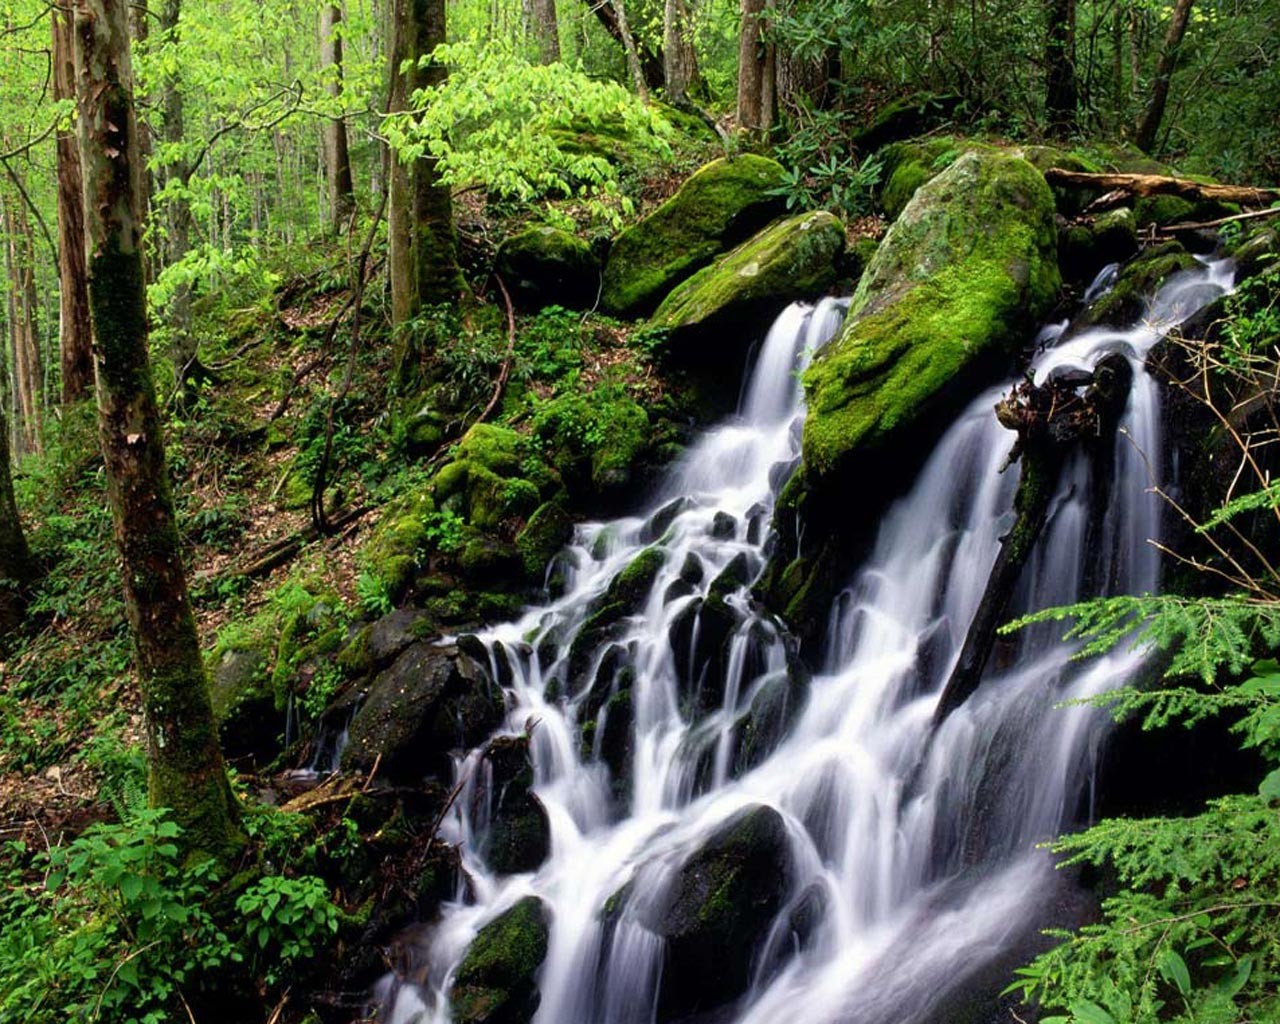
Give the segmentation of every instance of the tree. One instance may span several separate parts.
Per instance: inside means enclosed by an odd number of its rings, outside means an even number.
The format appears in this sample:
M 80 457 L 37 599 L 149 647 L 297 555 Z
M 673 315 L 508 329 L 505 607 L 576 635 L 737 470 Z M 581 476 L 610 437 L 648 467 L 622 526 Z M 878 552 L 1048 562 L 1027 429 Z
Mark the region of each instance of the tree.
M 146 722 L 150 802 L 171 809 L 191 848 L 215 854 L 228 852 L 238 844 L 237 811 L 220 751 L 195 623 L 188 595 L 168 479 L 161 428 L 148 356 L 138 129 L 134 110 L 127 6 L 124 0 L 76 0 L 74 23 L 79 145 L 85 190 L 87 264 L 101 440 L 116 543 L 120 551 L 125 604 L 132 634 Z
M 1177 64 L 1179 52 L 1188 22 L 1193 0 L 1175 0 L 1174 8 L 1164 40 L 1149 100 L 1136 132 L 1135 143 L 1143 152 L 1148 152 L 1154 147 L 1166 106 L 1172 76 Z
M 772 126 L 774 109 L 774 77 L 771 47 L 764 38 L 766 0 L 741 0 L 741 13 L 738 68 L 737 120 L 740 129 L 750 132 L 764 131 Z
M 1076 0 L 1046 0 L 1047 24 L 1045 62 L 1046 70 L 1046 94 L 1045 107 L 1051 134 L 1066 135 L 1075 128 L 1078 102 L 1078 87 L 1075 63 Z
M 59 129 L 56 141 L 60 321 L 59 340 L 62 398 L 63 405 L 71 405 L 89 397 L 93 384 L 90 320 L 85 262 L 83 194 L 79 157 L 74 131 Z M 74 61 L 70 12 L 55 7 L 51 12 L 53 83 L 55 101 L 74 100 Z
M 346 123 L 340 114 L 327 119 L 323 127 L 323 141 L 329 212 L 332 224 L 336 230 L 346 222 L 355 205 L 353 180 Z M 321 69 L 325 79 L 325 88 L 336 104 L 340 104 L 343 87 L 343 50 L 341 34 L 342 15 L 337 5 L 327 0 L 321 4 L 320 19 Z
M 2 202 L 4 224 L 7 241 L 6 258 L 10 287 L 8 310 L 15 423 L 15 443 L 20 453 L 40 451 L 42 438 L 43 373 L 39 340 L 39 300 L 35 279 L 36 256 L 34 240 L 26 202 Z M 26 189 L 15 175 L 15 183 L 25 196 Z
M 613 15 L 613 23 L 616 27 L 617 37 L 623 45 L 628 69 L 638 95 L 647 103 L 649 98 L 649 89 L 636 42 L 628 23 L 624 0 L 609 0 Z M 663 74 L 665 78 L 665 63 Z
M 23 609 L 23 590 L 34 577 L 34 567 L 17 510 L 10 469 L 9 427 L 0 402 L 0 640 L 20 623 Z
M 664 0 L 664 72 L 666 99 L 669 103 L 680 105 L 688 101 L 688 92 L 695 85 L 698 75 L 697 59 L 693 44 L 692 21 L 687 0 Z
M 398 328 L 413 319 L 425 305 L 455 301 L 463 284 L 457 260 L 450 190 L 439 181 L 436 158 L 428 154 L 407 164 L 397 158 L 391 162 L 389 216 L 389 272 L 392 296 L 392 323 Z M 445 0 L 394 0 L 391 11 L 389 55 L 391 76 L 390 111 L 408 110 L 415 91 L 441 83 L 448 73 L 442 64 L 421 61 L 446 39 Z
M 557 14 L 555 0 L 531 0 L 531 19 L 533 32 L 536 41 L 540 63 L 551 64 L 561 59 Z
M 640 80 L 644 82 L 646 89 L 640 93 L 644 96 L 647 90 L 661 88 L 665 78 L 664 56 L 660 53 L 656 54 L 642 42 L 637 42 L 625 28 L 625 10 L 621 21 L 616 8 L 621 8 L 621 0 L 584 0 L 608 35 L 623 47 L 628 61 L 629 72 L 634 78 L 633 57 L 640 70 Z

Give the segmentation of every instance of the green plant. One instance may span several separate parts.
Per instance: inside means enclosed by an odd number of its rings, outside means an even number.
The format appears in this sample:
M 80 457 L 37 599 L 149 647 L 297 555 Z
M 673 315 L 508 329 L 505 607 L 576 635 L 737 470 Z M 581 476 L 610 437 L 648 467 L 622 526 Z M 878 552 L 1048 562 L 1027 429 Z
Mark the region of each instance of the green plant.
M 427 513 L 422 519 L 427 539 L 440 551 L 447 554 L 460 550 L 466 538 L 466 521 L 451 509 L 446 508 Z
M 379 617 L 393 610 L 394 604 L 386 581 L 376 574 L 366 570 L 359 573 L 356 582 L 357 599 L 362 610 L 370 616 Z
M 282 967 L 316 955 L 317 943 L 337 931 L 339 922 L 338 910 L 330 900 L 324 883 L 314 876 L 290 877 L 272 875 L 263 878 L 239 896 L 235 907 L 244 916 L 246 933 L 251 945 L 262 951 L 274 951 L 276 963 L 269 963 L 265 969 L 265 977 L 272 985 L 279 980 Z

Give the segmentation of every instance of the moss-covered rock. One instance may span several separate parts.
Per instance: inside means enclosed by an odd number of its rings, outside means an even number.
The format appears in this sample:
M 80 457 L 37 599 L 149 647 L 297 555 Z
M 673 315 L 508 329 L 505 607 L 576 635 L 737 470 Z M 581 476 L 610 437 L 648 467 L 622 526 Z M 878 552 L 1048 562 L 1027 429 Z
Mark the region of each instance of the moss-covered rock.
M 642 550 L 611 582 L 605 598 L 605 604 L 619 604 L 628 614 L 637 612 L 642 608 L 657 576 L 666 560 L 666 552 L 659 547 L 651 546 Z
M 283 716 L 277 709 L 270 673 L 271 652 L 265 643 L 260 646 L 242 646 L 222 648 L 214 653 L 210 667 L 210 695 L 223 753 L 233 761 L 246 760 L 256 765 L 268 763 L 279 751 L 279 737 L 284 725 Z
M 1130 207 L 1121 207 L 1096 216 L 1091 222 L 1076 221 L 1059 231 L 1059 263 L 1064 277 L 1071 282 L 1088 283 L 1106 264 L 1122 262 L 1131 258 L 1139 249 L 1137 221 Z
M 550 826 L 544 806 L 533 792 L 534 774 L 529 752 L 529 739 L 526 735 L 496 737 L 487 743 L 483 756 L 485 782 L 474 789 L 474 799 L 488 803 L 488 825 L 480 844 L 482 856 L 493 871 L 504 874 L 534 871 L 541 865 L 550 851 Z
M 942 136 L 928 139 L 899 142 L 885 147 L 880 154 L 882 165 L 879 201 L 888 219 L 895 220 L 905 208 L 918 189 L 952 164 L 964 153 L 974 148 L 991 149 L 987 145 L 949 136 Z
M 1128 326 L 1136 322 L 1146 307 L 1149 299 L 1163 281 L 1174 273 L 1196 267 L 1198 261 L 1176 241 L 1169 241 L 1144 252 L 1124 267 L 1111 289 L 1093 303 L 1075 320 L 1075 326 L 1082 327 L 1104 324 L 1115 326 Z
M 671 1021 L 724 1006 L 746 991 L 754 952 L 767 933 L 787 891 L 791 860 L 785 822 L 774 808 L 758 805 L 742 809 L 717 829 L 705 845 L 682 865 L 669 892 L 668 902 L 645 923 L 667 941 L 658 998 L 657 1021 Z
M 742 323 L 767 321 L 792 300 L 820 295 L 835 281 L 839 259 L 845 248 L 845 229 L 837 217 L 823 211 L 796 216 L 771 225 L 675 288 L 660 305 L 653 318 L 653 325 L 671 331 L 674 338 Z
M 998 153 L 967 153 L 919 191 L 889 232 L 863 276 L 841 335 L 820 353 L 804 377 L 809 409 L 802 440 L 806 472 L 818 478 L 835 476 L 869 450 L 883 450 L 894 433 L 935 409 L 940 395 L 963 400 L 957 381 L 1007 354 L 1013 342 L 1049 309 L 1059 290 L 1053 198 L 1041 175 L 1024 160 Z
M 648 449 L 651 437 L 650 418 L 645 409 L 621 388 L 604 386 L 588 394 L 567 393 L 540 405 L 534 415 L 532 425 L 533 433 L 546 456 L 554 465 L 575 497 L 588 500 L 616 493 L 633 483 L 636 466 Z
M 573 519 L 559 502 L 547 502 L 537 508 L 517 537 L 515 542 L 527 578 L 534 582 L 542 582 L 546 577 L 548 568 L 554 558 L 573 536 Z
M 604 309 L 625 316 L 643 315 L 653 310 L 671 288 L 781 213 L 785 205 L 781 196 L 770 194 L 784 181 L 785 170 L 775 161 L 749 153 L 734 158 L 715 160 L 692 175 L 675 195 L 638 223 L 624 230 L 614 241 L 605 266 L 601 299 Z
M 350 723 L 348 741 L 341 763 L 348 770 L 369 771 L 378 762 L 380 775 L 391 780 L 415 783 L 431 775 L 448 782 L 451 777 L 450 751 L 473 747 L 502 722 L 503 704 L 500 690 L 489 677 L 486 667 L 456 649 L 418 641 L 400 654 L 391 666 L 375 677 L 364 700 Z
M 599 261 L 587 242 L 565 231 L 549 226 L 540 226 L 527 229 L 505 240 L 498 249 L 494 268 L 502 278 L 515 302 L 526 309 L 538 309 L 551 304 L 573 309 L 585 309 L 594 305 L 600 289 L 601 271 Z
M 459 1024 L 526 1024 L 534 1016 L 540 1001 L 536 978 L 537 972 L 546 956 L 549 934 L 548 914 L 541 900 L 528 895 L 479 930 L 459 967 L 449 996 L 452 1019 Z

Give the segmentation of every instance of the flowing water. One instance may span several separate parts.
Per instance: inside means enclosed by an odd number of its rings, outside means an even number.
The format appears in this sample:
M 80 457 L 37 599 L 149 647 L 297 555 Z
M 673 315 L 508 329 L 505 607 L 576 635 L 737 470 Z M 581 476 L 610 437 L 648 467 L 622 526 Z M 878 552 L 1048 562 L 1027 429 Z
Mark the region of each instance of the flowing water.
M 1143 655 L 1127 651 L 1076 663 L 1051 627 L 1032 628 L 998 645 L 979 690 L 934 731 L 934 712 L 1009 526 L 1017 471 L 1000 472 L 1014 441 L 991 412 L 1007 385 L 978 396 L 947 430 L 910 491 L 883 516 L 873 552 L 832 607 L 819 673 L 806 685 L 783 631 L 754 609 L 740 580 L 752 581 L 766 562 L 772 499 L 797 459 L 803 410 L 797 372 L 838 329 L 844 307 L 828 300 L 785 310 L 762 345 L 737 417 L 706 434 L 670 472 L 648 515 L 582 526 L 557 567 L 564 596 L 482 636 L 509 694 L 508 733 L 530 732 L 536 791 L 551 824 L 550 858 L 534 873 L 498 877 L 482 860 L 489 794 L 478 751 L 457 764 L 465 789 L 441 835 L 459 845 L 471 887 L 431 932 L 423 983 L 397 988 L 391 1020 L 446 1022 L 448 985 L 475 931 L 525 895 L 539 895 L 551 913 L 550 949 L 540 972 L 539 1024 L 646 1024 L 654 1019 L 664 941 L 643 923 L 684 862 L 729 818 L 747 806 L 767 805 L 783 815 L 790 852 L 785 898 L 752 961 L 751 987 L 722 1020 L 744 1024 L 926 1022 L 962 984 L 1050 914 L 1056 891 L 1050 858 L 1037 844 L 1086 818 L 1105 715 L 1055 704 L 1118 686 L 1142 666 Z M 1045 328 L 1033 366 L 1038 380 L 1061 367 L 1090 369 L 1108 352 L 1124 352 L 1134 367 L 1134 385 L 1110 457 L 1072 455 L 1010 611 L 1012 615 L 1097 594 L 1153 591 L 1158 582 L 1159 499 L 1149 492 L 1161 449 L 1158 384 L 1142 368 L 1147 352 L 1167 331 L 1231 286 L 1230 268 L 1218 262 L 1171 279 L 1151 302 L 1142 323 L 1128 330 Z M 651 544 L 666 554 L 652 586 L 605 639 L 573 646 L 619 572 Z M 804 902 L 811 922 L 801 938 L 791 923 Z

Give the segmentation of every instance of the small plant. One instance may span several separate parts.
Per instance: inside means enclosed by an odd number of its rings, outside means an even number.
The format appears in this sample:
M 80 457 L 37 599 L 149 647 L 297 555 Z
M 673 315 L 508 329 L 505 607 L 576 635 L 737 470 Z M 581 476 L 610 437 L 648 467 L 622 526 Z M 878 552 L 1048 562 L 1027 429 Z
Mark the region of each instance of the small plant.
M 457 552 L 462 546 L 465 539 L 466 524 L 463 518 L 450 509 L 443 509 L 425 514 L 423 521 L 427 539 L 440 551 L 447 554 Z
M 280 980 L 280 968 L 314 956 L 319 942 L 338 930 L 339 912 L 329 898 L 324 882 L 313 876 L 298 877 L 266 876 L 237 898 L 236 908 L 244 916 L 247 939 L 260 951 L 274 951 L 274 963 L 266 967 L 265 978 L 271 985 Z

